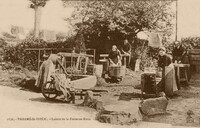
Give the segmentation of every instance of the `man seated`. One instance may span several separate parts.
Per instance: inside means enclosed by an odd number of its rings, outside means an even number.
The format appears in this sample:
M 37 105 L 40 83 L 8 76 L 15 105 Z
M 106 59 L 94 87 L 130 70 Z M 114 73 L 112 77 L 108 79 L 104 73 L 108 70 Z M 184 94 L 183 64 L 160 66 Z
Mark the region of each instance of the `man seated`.
M 173 57 L 173 62 L 176 63 L 189 64 L 189 58 L 188 58 L 186 49 L 183 47 L 181 42 L 179 41 L 175 41 L 174 44 L 175 48 L 174 46 L 172 53 Z M 190 71 L 189 67 L 185 67 L 187 72 L 188 80 L 189 81 L 191 77 Z M 184 68 L 180 68 L 180 74 L 178 75 L 184 76 L 185 74 Z M 175 68 L 176 77 L 177 81 L 178 81 L 177 74 L 177 68 Z M 178 82 L 176 83 L 179 84 Z M 181 85 L 177 85 L 179 86 Z
M 125 40 L 124 41 L 124 45 L 123 45 L 121 50 L 123 54 L 125 54 L 127 57 L 126 62 L 126 66 L 129 67 L 130 66 L 131 56 L 131 45 L 128 41 L 127 39 Z
M 186 52 L 181 43 L 182 42 L 176 41 L 174 43 L 175 47 L 174 47 L 172 52 L 173 58 L 173 62 L 182 63 L 182 62 L 184 58 L 184 56 Z

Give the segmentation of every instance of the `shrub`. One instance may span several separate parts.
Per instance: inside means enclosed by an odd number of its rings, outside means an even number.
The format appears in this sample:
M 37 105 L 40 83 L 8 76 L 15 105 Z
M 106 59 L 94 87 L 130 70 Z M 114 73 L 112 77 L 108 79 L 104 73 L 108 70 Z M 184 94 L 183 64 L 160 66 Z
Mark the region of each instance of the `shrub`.
M 16 63 L 22 65 L 23 67 L 27 67 L 29 69 L 35 70 L 37 69 L 38 59 L 38 51 L 28 51 L 25 49 L 30 48 L 68 48 L 70 47 L 70 43 L 73 43 L 71 42 L 66 42 L 68 41 L 62 42 L 55 42 L 49 43 L 42 40 L 35 40 L 31 38 L 30 38 L 23 40 L 23 41 L 15 46 L 12 46 L 8 45 L 5 47 L 4 48 L 5 55 L 4 58 L 5 61 L 11 61 L 12 63 Z M 42 58 L 42 53 L 41 56 Z
M 187 49 L 200 49 L 200 37 L 188 37 L 186 38 L 182 38 L 181 43 L 182 41 L 183 46 Z

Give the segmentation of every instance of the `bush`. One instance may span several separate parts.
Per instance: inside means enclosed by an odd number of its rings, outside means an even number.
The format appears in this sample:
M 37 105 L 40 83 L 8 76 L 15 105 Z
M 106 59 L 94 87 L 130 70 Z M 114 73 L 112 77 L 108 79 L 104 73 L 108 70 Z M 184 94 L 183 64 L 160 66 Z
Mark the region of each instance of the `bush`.
M 183 46 L 187 49 L 200 49 L 200 37 L 188 37 L 186 38 L 182 38 L 181 43 L 182 41 Z
M 49 43 L 42 40 L 35 40 L 31 38 L 23 40 L 21 43 L 20 43 L 15 46 L 12 46 L 8 45 L 5 47 L 4 48 L 5 55 L 4 58 L 5 61 L 11 61 L 12 63 L 16 63 L 22 65 L 22 66 L 32 70 L 36 70 L 37 69 L 38 59 L 38 51 L 28 51 L 25 49 L 30 48 L 70 48 L 72 41 L 72 39 L 70 43 L 70 39 L 67 43 L 67 41 L 63 42 L 59 41 L 60 42 L 55 42 Z M 44 53 L 41 53 L 41 58 L 43 54 Z M 57 51 L 52 51 L 55 52 Z

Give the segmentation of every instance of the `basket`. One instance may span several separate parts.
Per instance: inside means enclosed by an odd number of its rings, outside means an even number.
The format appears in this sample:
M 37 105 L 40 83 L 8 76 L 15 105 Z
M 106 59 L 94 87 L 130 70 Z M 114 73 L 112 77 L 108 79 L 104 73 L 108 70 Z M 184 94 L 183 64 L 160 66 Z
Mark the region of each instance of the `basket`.
M 121 77 L 125 76 L 126 68 L 125 66 L 110 66 L 109 69 L 109 75 L 113 77 Z

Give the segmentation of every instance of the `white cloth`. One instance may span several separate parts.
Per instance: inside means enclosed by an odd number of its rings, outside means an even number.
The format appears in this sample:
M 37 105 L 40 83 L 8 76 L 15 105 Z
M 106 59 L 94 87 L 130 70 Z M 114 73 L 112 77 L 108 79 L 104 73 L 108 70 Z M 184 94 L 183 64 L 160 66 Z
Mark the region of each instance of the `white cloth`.
M 140 71 L 140 65 L 141 59 L 137 59 L 135 65 L 135 69 L 136 73 L 138 71 Z
M 70 79 L 65 77 L 67 76 L 64 74 L 55 74 L 57 73 L 53 74 L 53 76 L 55 79 L 55 86 L 57 90 L 61 90 L 63 93 L 66 100 L 68 100 L 69 97 L 71 97 L 70 92 L 70 91 L 74 91 L 74 89 Z
M 156 48 L 158 48 L 162 46 L 162 40 L 159 34 L 157 33 L 150 33 L 149 40 L 149 46 Z
M 167 91 L 166 93 L 167 95 L 168 91 L 171 96 L 175 90 L 176 92 L 178 90 L 175 77 L 175 72 L 173 63 L 169 64 L 171 65 L 165 67 L 165 91 Z

